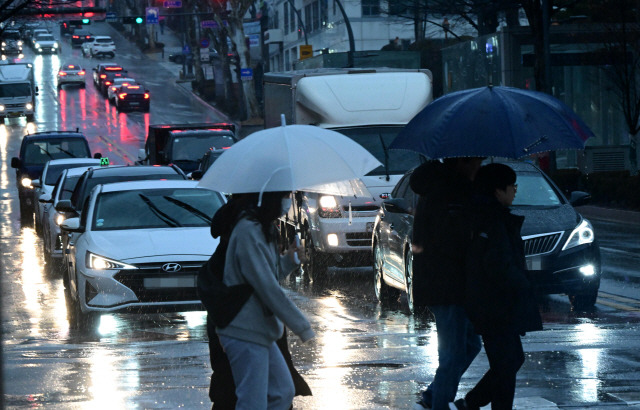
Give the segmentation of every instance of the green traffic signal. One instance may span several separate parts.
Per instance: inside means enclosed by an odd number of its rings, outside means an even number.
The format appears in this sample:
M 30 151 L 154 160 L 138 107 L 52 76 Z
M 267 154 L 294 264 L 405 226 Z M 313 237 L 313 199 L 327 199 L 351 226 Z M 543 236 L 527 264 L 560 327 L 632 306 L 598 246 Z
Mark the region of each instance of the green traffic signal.
M 136 25 L 137 24 L 142 24 L 143 22 L 143 18 L 139 16 L 135 18 Z
M 82 24 L 90 24 L 90 19 L 86 18 L 83 18 L 82 20 Z

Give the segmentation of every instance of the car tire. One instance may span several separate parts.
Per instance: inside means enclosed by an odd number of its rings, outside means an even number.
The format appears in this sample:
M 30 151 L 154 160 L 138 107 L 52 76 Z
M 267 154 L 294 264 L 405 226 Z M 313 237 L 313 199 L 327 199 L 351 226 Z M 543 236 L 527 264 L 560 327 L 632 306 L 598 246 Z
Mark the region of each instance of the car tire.
M 415 302 L 413 290 L 413 254 L 411 248 L 406 251 L 405 258 L 405 273 L 404 271 L 405 279 L 406 290 L 407 306 L 408 309 L 412 314 L 415 310 Z
M 303 230 L 302 244 L 304 248 L 307 261 L 302 266 L 302 270 L 307 279 L 316 282 L 320 282 L 326 279 L 328 259 L 325 255 L 314 247 L 308 227 Z
M 86 83 L 81 83 L 80 86 L 80 88 L 85 89 L 86 87 Z
M 96 312 L 83 312 L 80 306 L 80 301 L 79 296 L 76 291 L 75 299 L 71 296 L 71 292 L 69 287 L 67 303 L 68 317 L 71 328 L 82 330 L 88 330 L 93 328 L 99 323 L 100 314 Z M 65 295 L 67 298 L 67 292 L 65 287 Z
M 382 251 L 378 241 L 376 240 L 373 247 L 373 262 L 374 278 L 373 282 L 374 286 L 374 293 L 378 301 L 384 305 L 397 301 L 400 295 L 400 292 L 386 284 L 383 277 L 384 261 L 383 262 Z
M 598 288 L 595 288 L 586 293 L 572 294 L 569 295 L 569 299 L 573 311 L 590 311 L 594 309 L 597 298 L 598 292 Z

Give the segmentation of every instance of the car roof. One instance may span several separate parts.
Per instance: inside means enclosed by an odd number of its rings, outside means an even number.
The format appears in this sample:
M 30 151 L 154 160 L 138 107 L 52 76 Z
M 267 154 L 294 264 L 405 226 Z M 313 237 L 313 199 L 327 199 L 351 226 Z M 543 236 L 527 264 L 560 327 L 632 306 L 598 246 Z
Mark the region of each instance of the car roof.
M 74 138 L 78 138 L 86 140 L 86 137 L 82 134 L 78 132 L 70 131 L 45 131 L 37 133 L 28 134 L 23 137 L 23 141 L 30 140 L 42 140 L 64 138 L 68 138 L 72 139 Z
M 94 167 L 92 177 L 103 177 L 123 175 L 124 176 L 147 175 L 177 174 L 179 174 L 175 169 L 169 166 L 139 165 L 134 166 L 130 165 L 115 165 L 117 166 L 112 166 L 97 168 Z
M 112 38 L 109 36 L 107 36 L 97 35 L 93 37 L 94 40 L 99 39 L 107 39 L 111 40 Z
M 92 168 L 96 168 L 98 167 L 90 166 L 82 166 L 80 167 L 76 167 L 65 170 L 68 177 L 71 176 L 80 176 L 89 169 Z
M 56 165 L 62 165 L 78 163 L 86 164 L 89 163 L 94 163 L 99 165 L 101 161 L 100 159 L 88 158 L 66 158 L 62 159 L 56 159 L 48 161 L 49 166 Z
M 148 189 L 171 188 L 197 188 L 212 191 L 211 189 L 198 187 L 198 181 L 186 180 L 146 180 L 144 181 L 136 181 L 116 182 L 102 185 L 102 192 L 132 191 L 136 191 Z
M 117 82 L 136 82 L 136 80 L 132 78 L 128 77 L 119 77 L 114 79 L 114 83 Z

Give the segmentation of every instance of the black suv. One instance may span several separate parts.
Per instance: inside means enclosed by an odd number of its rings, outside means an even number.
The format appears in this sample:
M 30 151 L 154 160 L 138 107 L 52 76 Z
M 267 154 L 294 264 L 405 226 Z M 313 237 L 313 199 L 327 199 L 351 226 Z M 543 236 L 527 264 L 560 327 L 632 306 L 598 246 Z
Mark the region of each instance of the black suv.
M 595 304 L 600 284 L 601 272 L 601 260 L 598 242 L 591 223 L 575 210 L 574 206 L 584 205 L 591 197 L 585 192 L 575 191 L 571 193 L 571 198 L 567 199 L 549 177 L 536 166 L 526 162 L 504 161 L 516 172 L 518 188 L 516 196 L 511 208 L 513 213 L 525 217 L 521 232 L 524 243 L 527 267 L 538 294 L 567 294 L 574 310 L 590 310 Z M 413 310 L 413 278 L 411 241 L 415 209 L 418 197 L 409 186 L 410 170 L 398 183 L 391 193 L 391 197 L 383 202 L 374 226 L 372 245 L 374 260 L 374 289 L 376 297 L 382 302 L 397 299 L 399 292 L 406 292 L 409 310 Z
M 16 182 L 19 193 L 21 215 L 25 218 L 32 216 L 34 207 L 31 181 L 40 178 L 45 165 L 49 160 L 69 158 L 91 158 L 91 154 L 87 140 L 84 135 L 77 131 L 50 131 L 24 135 L 18 157 L 12 157 L 11 166 L 16 169 Z M 100 158 L 101 154 L 95 153 L 94 158 Z

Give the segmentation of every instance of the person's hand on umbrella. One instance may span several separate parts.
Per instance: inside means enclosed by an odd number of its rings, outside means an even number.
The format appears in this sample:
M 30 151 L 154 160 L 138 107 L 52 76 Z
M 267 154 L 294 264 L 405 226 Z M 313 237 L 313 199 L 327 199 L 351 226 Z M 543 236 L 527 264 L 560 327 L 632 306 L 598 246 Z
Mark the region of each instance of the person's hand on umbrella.
M 293 263 L 297 264 L 306 263 L 308 260 L 305 253 L 304 247 L 302 247 L 298 240 L 293 240 L 289 245 L 285 252 L 289 257 Z

